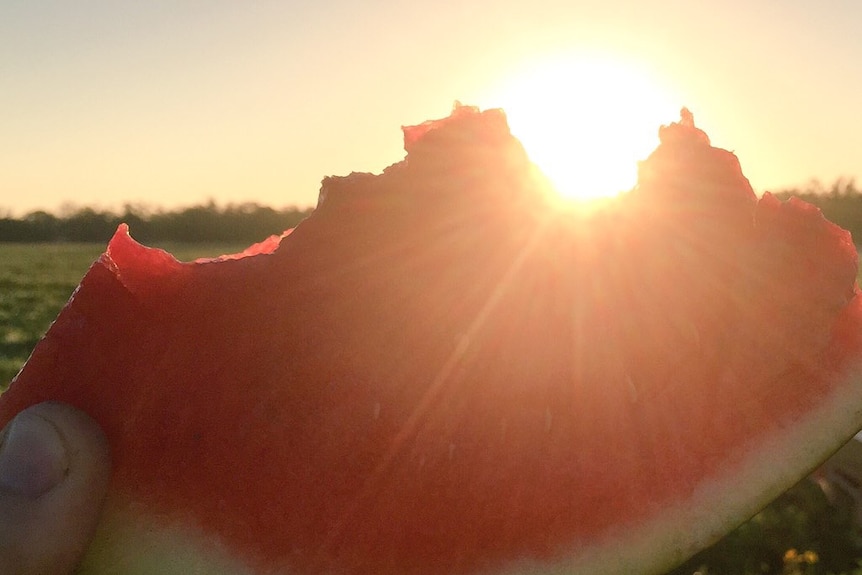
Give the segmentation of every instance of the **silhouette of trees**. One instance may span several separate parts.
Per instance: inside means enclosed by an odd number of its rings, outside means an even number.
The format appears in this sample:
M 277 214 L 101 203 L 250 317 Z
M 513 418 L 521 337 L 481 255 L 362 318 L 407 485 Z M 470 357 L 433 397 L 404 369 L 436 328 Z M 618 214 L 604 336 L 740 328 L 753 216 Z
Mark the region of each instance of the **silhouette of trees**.
M 173 211 L 153 209 L 143 205 L 127 204 L 119 213 L 86 207 L 80 208 L 66 207 L 59 216 L 43 211 L 34 211 L 21 218 L 14 218 L 8 213 L 0 212 L 0 242 L 106 242 L 122 221 L 129 224 L 135 238 L 145 243 L 162 242 L 229 242 L 252 243 L 295 226 L 312 212 L 311 208 L 293 207 L 278 209 L 253 203 L 243 203 L 221 206 L 211 202 Z M 853 178 L 841 178 L 827 186 L 816 180 L 810 180 L 805 186 L 774 191 L 774 195 L 782 199 L 796 196 L 819 207 L 827 218 L 849 231 L 862 243 L 862 191 Z
M 86 207 L 77 209 L 66 207 L 60 216 L 43 211 L 30 212 L 22 218 L 14 218 L 7 214 L 0 217 L 0 242 L 107 242 L 120 223 L 128 223 L 136 239 L 143 242 L 232 242 L 252 243 L 295 226 L 310 213 L 311 209 L 294 207 L 277 209 L 252 203 L 230 204 L 221 207 L 211 201 L 207 204 L 194 206 L 174 211 L 154 210 L 139 205 L 127 204 L 120 213 Z
M 819 180 L 812 180 L 804 187 L 781 190 L 773 193 L 780 199 L 786 199 L 795 196 L 819 207 L 827 219 L 850 231 L 857 243 L 862 242 L 862 191 L 857 186 L 855 179 L 851 178 L 839 178 L 828 187 L 824 186 Z

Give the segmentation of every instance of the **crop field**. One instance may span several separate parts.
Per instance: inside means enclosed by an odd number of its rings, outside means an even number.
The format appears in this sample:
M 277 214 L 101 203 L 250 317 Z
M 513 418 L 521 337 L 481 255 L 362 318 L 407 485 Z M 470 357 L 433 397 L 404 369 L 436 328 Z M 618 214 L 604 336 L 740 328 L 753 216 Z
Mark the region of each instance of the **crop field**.
M 73 244 L 69 243 L 47 244 L 32 244 L 0 243 L 0 391 L 5 388 L 26 360 L 32 350 L 70 296 L 89 267 L 104 250 L 105 244 Z M 177 244 L 161 246 L 181 260 L 189 260 L 201 257 L 209 257 L 239 251 L 247 246 L 236 245 Z

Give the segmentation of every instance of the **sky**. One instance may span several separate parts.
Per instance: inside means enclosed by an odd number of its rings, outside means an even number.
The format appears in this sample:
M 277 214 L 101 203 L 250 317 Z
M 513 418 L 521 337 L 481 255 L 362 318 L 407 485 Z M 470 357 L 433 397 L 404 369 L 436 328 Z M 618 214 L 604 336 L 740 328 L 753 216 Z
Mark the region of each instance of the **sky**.
M 608 57 L 648 76 L 664 97 L 669 123 L 684 104 L 716 145 L 734 151 L 757 192 L 862 175 L 862 116 L 856 104 L 862 91 L 862 4 L 856 0 L 727 0 L 720 2 L 661 0 L 434 0 L 313 0 L 239 2 L 223 0 L 0 0 L 0 213 L 21 214 L 37 209 L 56 210 L 83 205 L 114 209 L 128 203 L 171 208 L 213 200 L 220 203 L 254 202 L 278 207 L 315 205 L 322 176 L 377 171 L 404 158 L 400 127 L 447 115 L 455 100 L 485 108 L 500 105 L 502 90 L 545 62 Z M 556 65 L 566 84 L 564 103 L 551 97 L 555 85 L 519 87 L 536 109 L 581 108 L 607 99 L 607 85 Z M 617 106 L 638 110 L 639 86 L 614 85 L 624 96 Z M 639 129 L 657 144 L 656 126 Z M 516 110 L 507 110 L 514 130 Z

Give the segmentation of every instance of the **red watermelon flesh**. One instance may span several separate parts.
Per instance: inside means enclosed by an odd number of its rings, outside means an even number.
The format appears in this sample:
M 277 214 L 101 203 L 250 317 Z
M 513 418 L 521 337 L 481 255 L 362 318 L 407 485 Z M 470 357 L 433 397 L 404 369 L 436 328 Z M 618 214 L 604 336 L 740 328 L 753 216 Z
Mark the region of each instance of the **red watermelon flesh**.
M 552 207 L 521 145 L 510 134 L 502 111 L 459 107 L 446 119 L 404 128 L 407 158 L 378 174 L 325 178 L 317 210 L 293 231 L 230 257 L 186 263 L 135 243 L 121 227 L 0 402 L 0 425 L 26 406 L 45 400 L 67 401 L 94 416 L 110 438 L 115 466 L 105 518 L 82 573 L 249 573 L 332 574 L 649 573 L 667 569 L 729 530 L 809 471 L 862 426 L 862 310 L 855 283 L 857 256 L 851 237 L 803 201 L 756 198 L 733 153 L 713 147 L 688 116 L 660 131 L 661 145 L 641 165 L 638 187 L 603 209 L 586 214 Z

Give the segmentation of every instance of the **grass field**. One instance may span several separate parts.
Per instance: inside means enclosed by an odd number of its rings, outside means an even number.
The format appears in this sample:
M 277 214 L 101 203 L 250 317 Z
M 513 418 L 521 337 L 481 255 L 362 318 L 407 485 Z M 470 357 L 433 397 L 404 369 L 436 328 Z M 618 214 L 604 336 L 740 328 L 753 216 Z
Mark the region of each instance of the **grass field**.
M 104 250 L 105 244 L 0 244 L 0 390 L 5 388 L 26 360 L 34 346 L 50 325 L 90 266 Z M 162 245 L 182 261 L 236 252 L 247 247 L 238 245 L 175 245 Z

